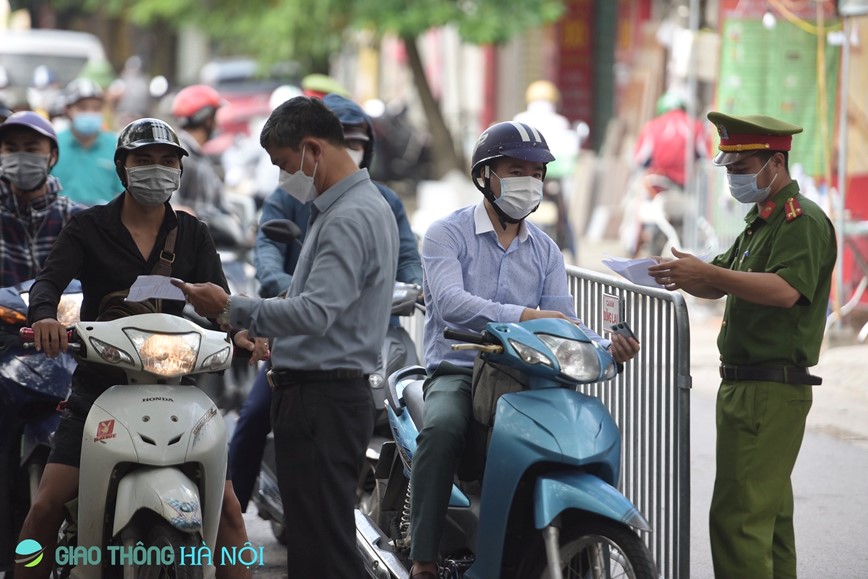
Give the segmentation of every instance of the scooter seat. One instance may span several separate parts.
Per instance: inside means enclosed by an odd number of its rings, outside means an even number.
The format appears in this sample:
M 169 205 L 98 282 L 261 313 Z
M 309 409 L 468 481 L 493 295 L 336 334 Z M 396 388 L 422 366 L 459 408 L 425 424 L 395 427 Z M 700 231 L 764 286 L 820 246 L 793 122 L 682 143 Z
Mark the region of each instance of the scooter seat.
M 403 390 L 403 400 L 413 422 L 416 426 L 418 431 L 422 430 L 424 423 L 424 399 L 423 388 L 424 380 L 414 380 Z

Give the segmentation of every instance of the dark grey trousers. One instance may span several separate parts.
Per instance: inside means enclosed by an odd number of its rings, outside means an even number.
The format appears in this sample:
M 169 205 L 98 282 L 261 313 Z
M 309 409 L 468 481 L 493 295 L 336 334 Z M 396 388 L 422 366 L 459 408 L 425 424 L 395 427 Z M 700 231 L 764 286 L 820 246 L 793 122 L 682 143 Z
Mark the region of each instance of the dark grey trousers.
M 276 468 L 286 521 L 288 578 L 293 579 L 360 579 L 366 575 L 356 546 L 354 510 L 356 498 L 356 489 L 364 461 L 365 451 L 373 431 L 372 399 L 367 379 L 359 378 L 329 382 L 305 383 L 274 391 L 271 410 L 271 421 L 275 438 Z
M 472 371 L 445 364 L 436 371 L 425 385 L 425 411 L 424 426 L 417 439 L 417 449 L 413 459 L 411 478 L 412 540 L 411 559 L 421 561 L 432 561 L 436 560 L 455 472 L 464 450 L 472 418 L 471 391 Z

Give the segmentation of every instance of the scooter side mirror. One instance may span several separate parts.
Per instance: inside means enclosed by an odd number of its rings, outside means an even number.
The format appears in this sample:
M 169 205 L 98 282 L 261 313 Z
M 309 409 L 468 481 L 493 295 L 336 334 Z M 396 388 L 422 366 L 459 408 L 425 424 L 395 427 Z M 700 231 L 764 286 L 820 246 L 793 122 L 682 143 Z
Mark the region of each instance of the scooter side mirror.
M 285 219 L 274 219 L 264 223 L 260 226 L 262 231 L 267 238 L 278 243 L 290 244 L 298 239 L 302 236 L 302 232 L 299 226 L 291 220 Z

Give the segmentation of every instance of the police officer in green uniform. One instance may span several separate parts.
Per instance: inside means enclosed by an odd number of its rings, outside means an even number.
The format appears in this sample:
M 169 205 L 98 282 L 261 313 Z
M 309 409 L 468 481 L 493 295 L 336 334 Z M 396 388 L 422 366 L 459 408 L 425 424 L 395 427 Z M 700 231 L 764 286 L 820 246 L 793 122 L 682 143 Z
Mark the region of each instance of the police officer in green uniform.
M 803 128 L 766 116 L 732 116 L 713 111 L 707 116 L 717 127 L 721 143 L 713 164 L 726 167 L 730 192 L 739 202 L 753 204 L 745 219 L 746 228 L 727 251 L 709 263 L 673 248 L 674 260 L 662 259 L 648 271 L 661 285 L 670 290 L 682 289 L 698 297 L 713 299 L 728 296 L 718 343 L 721 361 L 716 416 L 717 429 L 716 476 L 710 512 L 710 536 L 716 579 L 773 579 L 796 578 L 796 562 L 791 475 L 802 442 L 807 414 L 812 402 L 812 387 L 822 381 L 807 370 L 818 362 L 837 250 L 833 225 L 817 205 L 800 194 L 798 184 L 789 176 L 788 159 L 793 134 L 801 132 Z

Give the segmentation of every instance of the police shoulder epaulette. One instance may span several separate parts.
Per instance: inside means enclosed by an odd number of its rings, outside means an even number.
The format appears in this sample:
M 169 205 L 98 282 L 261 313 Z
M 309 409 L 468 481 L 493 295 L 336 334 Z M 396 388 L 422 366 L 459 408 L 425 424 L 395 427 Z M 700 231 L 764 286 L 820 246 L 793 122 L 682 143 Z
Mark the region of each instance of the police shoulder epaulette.
M 785 204 L 785 217 L 788 222 L 792 221 L 798 217 L 802 215 L 803 211 L 797 199 L 793 198 L 788 198 Z

